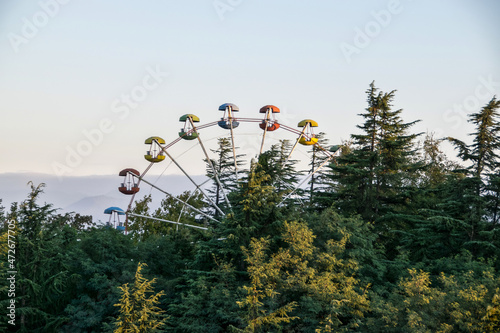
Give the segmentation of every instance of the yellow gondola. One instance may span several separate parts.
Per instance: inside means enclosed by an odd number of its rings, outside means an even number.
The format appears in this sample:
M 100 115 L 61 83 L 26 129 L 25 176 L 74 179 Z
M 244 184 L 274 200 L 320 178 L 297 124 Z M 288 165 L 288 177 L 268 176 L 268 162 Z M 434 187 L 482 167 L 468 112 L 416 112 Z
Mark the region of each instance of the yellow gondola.
M 303 127 L 304 129 L 302 134 L 299 140 L 299 143 L 303 145 L 314 145 L 318 142 L 318 138 L 316 138 L 312 128 L 314 127 L 318 127 L 318 123 L 315 121 L 311 119 L 305 119 L 301 121 L 300 121 L 297 126 L 299 127 Z
M 159 145 L 165 144 L 165 140 L 160 137 L 154 136 L 145 140 L 145 144 L 149 144 L 150 145 L 149 149 L 144 156 L 147 161 L 155 163 L 163 161 L 165 158 L 165 156 L 162 151 L 162 147 Z

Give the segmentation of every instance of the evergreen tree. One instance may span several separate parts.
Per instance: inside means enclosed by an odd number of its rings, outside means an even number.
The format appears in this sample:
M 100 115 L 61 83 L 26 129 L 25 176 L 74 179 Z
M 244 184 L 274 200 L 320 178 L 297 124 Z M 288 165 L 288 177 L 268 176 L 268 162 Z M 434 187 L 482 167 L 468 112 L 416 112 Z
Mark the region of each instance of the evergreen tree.
M 261 154 L 258 159 L 258 171 L 262 171 L 270 177 L 265 184 L 268 185 L 272 185 L 280 196 L 284 195 L 294 189 L 300 176 L 302 175 L 302 172 L 296 170 L 297 160 L 291 158 L 287 159 L 292 148 L 292 145 L 289 140 L 280 140 L 278 144 L 272 145 L 269 150 L 266 151 Z
M 58 331 L 67 333 L 80 332 L 91 332 L 112 331 L 112 323 L 118 314 L 117 308 L 113 306 L 119 299 L 118 287 L 133 278 L 136 268 L 135 261 L 138 257 L 137 248 L 134 244 L 130 235 L 126 235 L 118 230 L 106 227 L 87 229 L 78 234 L 79 241 L 75 242 L 67 252 L 69 264 L 69 284 L 65 290 L 70 299 L 63 312 L 66 319 L 64 325 Z
M 328 191 L 328 188 L 332 186 L 328 172 L 326 161 L 329 157 L 324 151 L 325 150 L 329 151 L 330 147 L 328 143 L 329 139 L 325 138 L 325 133 L 321 132 L 316 135 L 318 139 L 318 143 L 321 148 L 316 145 L 313 146 L 310 152 L 311 156 L 309 165 L 310 167 L 309 173 L 312 174 L 308 182 L 309 188 L 308 190 L 309 194 L 309 205 L 312 207 L 322 207 L 325 196 L 323 192 Z M 331 164 L 333 161 L 329 160 Z
M 159 332 L 165 324 L 166 318 L 161 309 L 157 306 L 160 302 L 160 297 L 165 293 L 162 291 L 154 294 L 153 284 L 155 283 L 156 279 L 149 280 L 144 277 L 141 272 L 143 268 L 147 264 L 139 263 L 136 272 L 133 285 L 125 284 L 119 288 L 121 292 L 121 297 L 119 303 L 115 304 L 120 310 L 119 315 L 115 323 L 116 327 L 115 333 L 142 333 Z
M 238 270 L 243 270 L 244 265 L 241 246 L 248 246 L 252 237 L 259 235 L 277 235 L 282 222 L 279 216 L 279 211 L 276 207 L 278 200 L 278 195 L 275 191 L 274 187 L 270 184 L 270 178 L 260 166 L 252 160 L 250 170 L 246 178 L 242 180 L 239 189 L 231 194 L 232 200 L 235 203 L 233 208 L 234 213 L 229 215 L 220 225 L 215 226 L 215 234 L 219 238 L 224 238 L 224 242 L 220 244 L 214 244 L 214 247 L 220 249 L 219 255 L 223 256 L 227 260 L 234 260 L 234 264 Z
M 486 201 L 486 190 L 490 190 L 489 197 L 493 199 L 493 206 L 493 212 L 495 217 L 496 198 L 499 194 L 493 193 L 497 190 L 495 173 L 499 164 L 497 151 L 500 147 L 500 124 L 498 111 L 500 107 L 500 102 L 494 96 L 491 101 L 478 112 L 470 115 L 469 120 L 475 127 L 475 132 L 470 134 L 473 138 L 473 143 L 468 145 L 458 139 L 448 138 L 455 146 L 458 150 L 458 156 L 465 162 L 470 162 L 470 166 L 466 168 L 465 173 L 466 177 L 462 180 L 464 186 L 470 190 L 465 192 L 462 198 L 467 208 L 467 212 L 462 216 L 468 225 L 468 230 L 469 244 L 475 254 L 480 250 L 479 244 L 480 238 L 480 234 L 491 227 L 483 223 L 492 219 L 487 216 Z M 488 245 L 480 241 L 481 245 Z M 490 180 L 490 185 L 485 183 Z
M 278 248 L 272 246 L 267 238 L 253 239 L 249 248 L 244 249 L 249 273 L 253 277 L 246 288 L 247 296 L 240 304 L 248 309 L 248 314 L 243 317 L 249 328 L 264 324 L 281 327 L 283 332 L 329 332 L 355 329 L 367 308 L 369 303 L 356 276 L 358 266 L 354 260 L 342 260 L 341 257 L 350 234 L 345 234 L 340 241 L 330 239 L 324 245 L 325 251 L 321 251 L 313 244 L 315 236 L 305 224 L 297 222 L 284 223 L 284 230 Z
M 230 137 L 218 139 L 218 148 L 211 151 L 216 155 L 216 159 L 211 159 L 211 164 L 216 172 L 215 172 L 207 161 L 206 175 L 214 181 L 213 187 L 209 191 L 214 197 L 214 203 L 219 207 L 225 207 L 224 198 L 224 192 L 226 196 L 237 188 L 237 181 L 235 171 L 235 163 L 234 158 L 236 155 L 236 164 L 239 172 L 243 171 L 239 169 L 244 163 L 242 159 L 245 155 L 239 154 L 233 155 L 232 145 Z M 217 174 L 220 184 L 216 181 L 215 174 Z M 215 210 L 215 216 L 218 216 L 218 212 Z
M 35 185 L 29 181 L 31 189 L 27 199 L 18 207 L 14 204 L 9 218 L 13 218 L 17 223 L 16 234 L 16 269 L 17 273 L 16 280 L 16 327 L 14 328 L 16 332 L 43 332 L 57 329 L 64 322 L 65 318 L 62 314 L 67 301 L 64 291 L 68 281 L 68 264 L 65 253 L 72 243 L 72 232 L 66 228 L 60 228 L 60 223 L 51 204 L 38 205 L 38 200 L 45 184 Z
M 336 186 L 333 197 L 334 202 L 343 214 L 360 214 L 365 221 L 375 222 L 376 230 L 388 237 L 390 230 L 406 228 L 404 219 L 397 218 L 397 214 L 404 212 L 405 206 L 409 198 L 409 187 L 413 173 L 423 167 L 420 163 L 415 163 L 415 151 L 412 143 L 419 134 L 409 134 L 409 129 L 417 122 L 404 123 L 400 116 L 402 110 L 392 110 L 392 103 L 394 99 L 395 91 L 387 93 L 379 91 L 372 82 L 367 92 L 367 98 L 368 106 L 365 113 L 360 115 L 366 120 L 362 125 L 358 126 L 364 133 L 352 135 L 353 145 L 349 153 L 344 154 L 337 159 L 338 165 L 331 164 L 332 178 Z
M 239 284 L 238 279 L 240 275 L 235 269 L 233 265 L 220 258 L 216 257 L 213 253 L 207 253 L 211 258 L 210 264 L 213 268 L 202 270 L 208 263 L 202 259 L 203 268 L 198 265 L 200 258 L 195 259 L 188 267 L 184 274 L 185 284 L 177 285 L 177 290 L 180 290 L 180 299 L 169 306 L 169 313 L 176 317 L 168 322 L 170 330 L 181 333 L 186 332 L 200 333 L 211 332 L 229 332 L 231 327 L 238 327 L 242 324 L 239 315 L 240 311 L 235 301 L 240 297 L 238 289 Z M 199 252 L 207 250 L 204 245 Z M 198 257 L 203 254 L 197 253 Z
M 245 260 L 248 264 L 248 271 L 250 278 L 250 286 L 242 286 L 248 295 L 245 298 L 237 303 L 240 307 L 248 309 L 243 319 L 247 326 L 240 332 L 260 332 L 265 329 L 267 330 L 272 327 L 281 328 L 280 323 L 287 323 L 295 319 L 299 317 L 290 317 L 288 314 L 297 306 L 297 302 L 291 302 L 275 309 L 268 310 L 264 309 L 280 294 L 275 290 L 276 286 L 274 282 L 279 278 L 280 272 L 280 267 L 274 262 L 265 262 L 268 256 L 266 252 L 269 246 L 269 240 L 262 238 L 258 240 L 254 238 L 251 242 L 249 250 L 244 247 Z M 263 304 L 265 300 L 269 304 Z

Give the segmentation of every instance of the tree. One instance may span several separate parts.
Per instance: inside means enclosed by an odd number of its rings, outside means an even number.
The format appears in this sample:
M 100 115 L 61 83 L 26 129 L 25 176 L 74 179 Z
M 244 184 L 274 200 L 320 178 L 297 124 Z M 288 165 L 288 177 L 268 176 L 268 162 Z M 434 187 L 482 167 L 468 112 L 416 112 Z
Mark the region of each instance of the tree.
M 469 115 L 469 122 L 475 125 L 475 132 L 470 134 L 473 138 L 473 143 L 469 145 L 455 138 L 448 138 L 455 146 L 459 151 L 458 156 L 464 161 L 469 161 L 472 163 L 469 169 L 473 177 L 481 178 L 485 172 L 493 172 L 498 166 L 498 156 L 497 151 L 500 147 L 500 124 L 498 119 L 499 115 L 500 101 L 493 97 L 487 105 L 482 108 L 479 112 Z
M 245 255 L 245 260 L 248 264 L 248 271 L 250 278 L 250 286 L 242 286 L 248 295 L 236 304 L 243 308 L 247 308 L 247 313 L 244 317 L 244 321 L 247 326 L 240 332 L 260 332 L 264 329 L 268 329 L 272 327 L 280 328 L 280 323 L 287 323 L 299 317 L 291 317 L 287 314 L 297 306 L 297 302 L 291 302 L 276 309 L 266 310 L 266 308 L 279 294 L 275 289 L 277 284 L 273 282 L 278 278 L 280 272 L 280 268 L 274 261 L 266 262 L 267 257 L 266 250 L 268 250 L 269 243 L 269 239 L 260 238 L 259 240 L 255 239 L 251 241 L 249 250 L 243 248 Z M 269 298 L 268 304 L 262 303 Z
M 203 200 L 203 194 L 196 192 L 186 191 L 176 197 L 170 196 L 165 197 L 160 203 L 160 207 L 151 213 L 149 206 L 153 200 L 150 195 L 146 196 L 141 200 L 136 202 L 131 211 L 134 214 L 142 215 L 174 222 L 183 223 L 193 225 L 206 224 L 206 219 L 183 203 L 184 202 L 201 211 L 205 210 L 206 204 Z M 134 240 L 144 240 L 152 236 L 165 235 L 169 234 L 173 230 L 178 230 L 181 226 L 166 222 L 152 219 L 145 217 L 132 215 L 129 219 L 129 225 L 128 230 L 133 233 Z M 195 232 L 193 229 L 191 232 Z
M 199 333 L 212 332 L 217 333 L 230 331 L 230 327 L 237 327 L 241 325 L 241 320 L 239 316 L 239 309 L 234 299 L 239 299 L 238 278 L 242 275 L 235 270 L 234 266 L 223 259 L 216 256 L 212 252 L 210 264 L 212 268 L 202 270 L 206 264 L 203 259 L 203 266 L 198 265 L 200 258 L 195 259 L 184 272 L 184 279 L 177 284 L 176 290 L 180 290 L 178 301 L 169 305 L 169 313 L 174 317 L 169 323 L 172 331 L 181 333 L 186 332 Z M 200 252 L 206 250 L 204 245 L 198 252 L 197 256 L 203 256 Z
M 160 297 L 164 294 L 163 290 L 155 294 L 153 286 L 157 278 L 149 280 L 144 277 L 141 272 L 143 268 L 147 264 L 139 263 L 136 272 L 133 285 L 131 286 L 127 283 L 120 287 L 121 295 L 120 302 L 114 305 L 120 308 L 120 312 L 116 322 L 116 327 L 115 333 L 130 333 L 134 332 L 141 333 L 158 332 L 165 324 L 166 319 L 161 309 L 157 307 Z
M 270 176 L 261 168 L 259 164 L 252 160 L 250 169 L 246 178 L 241 181 L 240 186 L 237 191 L 233 192 L 231 195 L 232 200 L 235 204 L 233 208 L 234 212 L 227 217 L 221 224 L 216 226 L 215 231 L 219 238 L 226 238 L 219 254 L 224 256 L 227 260 L 234 260 L 234 264 L 237 269 L 243 270 L 244 265 L 241 246 L 248 246 L 251 240 L 254 235 L 277 235 L 282 222 L 277 216 L 279 213 L 276 207 L 278 199 L 278 195 L 275 191 L 274 187 L 270 184 Z
M 492 300 L 492 304 L 488 306 L 485 317 L 483 317 L 483 321 L 485 321 L 485 332 L 491 333 L 500 331 L 500 297 L 499 288 L 497 288 Z
M 295 167 L 298 161 L 291 158 L 287 159 L 289 156 L 291 151 L 292 145 L 289 140 L 280 140 L 278 144 L 272 145 L 269 150 L 262 153 L 258 158 L 258 171 L 262 171 L 269 176 L 265 183 L 267 185 L 271 185 L 276 189 L 277 193 L 281 196 L 293 190 L 302 172 L 297 171 Z
M 473 138 L 473 143 L 469 145 L 455 138 L 448 138 L 458 151 L 458 156 L 465 162 L 470 162 L 470 166 L 466 168 L 465 173 L 466 176 L 462 181 L 466 187 L 472 191 L 463 197 L 468 207 L 468 213 L 464 215 L 464 219 L 469 226 L 468 234 L 470 243 L 474 252 L 478 251 L 477 243 L 480 233 L 488 227 L 482 223 L 492 218 L 486 217 L 487 209 L 486 211 L 485 193 L 487 189 L 490 191 L 489 196 L 493 202 L 492 208 L 497 206 L 496 199 L 499 195 L 494 193 L 498 189 L 497 182 L 497 177 L 494 173 L 497 169 L 499 165 L 498 156 L 497 152 L 500 147 L 500 123 L 498 119 L 499 115 L 500 102 L 494 97 L 480 111 L 469 116 L 469 120 L 475 127 L 475 132 L 470 134 Z M 495 220 L 497 212 L 495 207 L 493 210 Z M 490 182 L 489 187 L 485 184 L 489 177 Z
M 418 187 L 425 188 L 434 189 L 438 186 L 446 181 L 448 176 L 455 170 L 460 168 L 459 164 L 449 160 L 442 150 L 440 146 L 442 139 L 436 139 L 433 133 L 427 133 L 423 142 L 422 149 L 422 163 L 425 167 L 423 168 L 418 176 Z
M 219 207 L 223 207 L 227 206 L 222 202 L 225 200 L 224 195 L 226 195 L 237 188 L 237 182 L 235 168 L 235 163 L 238 168 L 244 164 L 242 159 L 245 155 L 241 154 L 236 154 L 234 157 L 231 138 L 218 138 L 218 148 L 211 151 L 217 155 L 216 159 L 211 159 L 210 163 L 207 161 L 206 175 L 214 181 L 214 185 L 209 191 L 214 197 L 215 204 Z M 216 174 L 220 182 L 220 183 L 216 181 Z M 219 212 L 215 211 L 215 216 L 218 216 Z
M 321 132 L 316 135 L 318 139 L 318 144 L 323 148 L 320 148 L 315 144 L 310 151 L 311 157 L 309 165 L 310 167 L 309 173 L 311 174 L 308 184 L 309 184 L 309 205 L 317 208 L 323 206 L 324 198 L 325 196 L 322 192 L 328 191 L 328 188 L 332 186 L 330 178 L 327 174 L 328 172 L 326 162 L 329 156 L 323 152 L 325 150 L 329 151 L 330 147 L 328 144 L 328 139 L 325 138 L 325 133 Z M 330 161 L 331 164 L 334 161 Z
M 69 284 L 65 290 L 70 300 L 64 309 L 65 322 L 59 331 L 69 333 L 86 331 L 91 332 L 112 331 L 112 324 L 118 313 L 117 308 L 113 306 L 119 301 L 118 287 L 132 279 L 136 270 L 136 261 L 139 256 L 131 235 L 126 235 L 118 230 L 102 226 L 102 227 L 85 230 L 78 234 L 78 239 L 65 254 L 68 256 Z
M 416 153 L 413 142 L 420 134 L 412 134 L 408 131 L 417 121 L 405 123 L 400 116 L 403 110 L 392 110 L 392 104 L 395 94 L 395 90 L 387 93 L 379 91 L 372 82 L 367 92 L 367 98 L 368 106 L 365 113 L 360 115 L 366 120 L 359 127 L 364 133 L 352 135 L 353 144 L 350 151 L 337 158 L 337 164 L 331 164 L 332 174 L 332 180 L 335 185 L 332 198 L 339 211 L 346 215 L 358 214 L 366 221 L 375 223 L 375 230 L 386 244 L 392 243 L 389 248 L 393 249 L 398 245 L 393 230 L 405 230 L 409 226 L 401 215 L 406 213 L 407 206 L 411 199 L 411 191 L 413 174 L 424 166 L 415 160 Z
M 244 317 L 248 329 L 253 328 L 279 325 L 284 332 L 316 332 L 332 332 L 336 330 L 345 330 L 357 328 L 360 320 L 368 308 L 369 302 L 355 275 L 358 269 L 355 259 L 342 260 L 341 257 L 350 236 L 346 232 L 340 241 L 330 239 L 324 245 L 325 251 L 320 251 L 313 243 L 316 235 L 303 223 L 292 222 L 284 224 L 283 232 L 280 240 L 275 240 L 281 245 L 277 248 L 266 238 L 253 239 L 249 248 L 243 248 L 248 265 L 247 269 L 251 277 L 250 284 L 245 287 L 247 295 L 239 304 L 247 308 L 248 312 Z
M 68 262 L 65 254 L 67 250 L 75 240 L 73 232 L 67 226 L 61 228 L 60 216 L 56 216 L 54 208 L 50 204 L 38 205 L 38 200 L 45 184 L 36 185 L 29 181 L 31 189 L 27 199 L 19 205 L 13 205 L 9 218 L 14 218 L 17 223 L 16 234 L 16 271 L 18 272 L 16 280 L 16 295 L 15 299 L 17 304 L 16 313 L 18 317 L 15 329 L 19 332 L 37 332 L 55 330 L 67 319 L 62 314 L 68 300 L 64 291 L 68 283 Z
M 429 263 L 418 262 L 406 268 L 393 286 L 388 285 L 385 291 L 371 294 L 371 313 L 362 326 L 364 331 L 387 333 L 408 332 L 488 332 L 488 327 L 496 327 L 495 317 L 488 318 L 488 309 L 495 309 L 495 298 L 500 280 L 497 272 L 493 266 L 493 262 L 475 261 L 470 252 L 464 250 L 460 255 L 437 259 Z M 425 270 L 415 266 L 425 267 Z

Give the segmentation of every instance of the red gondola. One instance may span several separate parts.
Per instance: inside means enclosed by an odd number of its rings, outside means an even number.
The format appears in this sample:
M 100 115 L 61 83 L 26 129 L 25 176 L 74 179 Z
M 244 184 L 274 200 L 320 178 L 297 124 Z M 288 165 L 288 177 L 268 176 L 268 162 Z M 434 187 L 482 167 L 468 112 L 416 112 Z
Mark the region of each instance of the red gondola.
M 132 176 L 131 173 L 137 175 L 135 176 L 140 176 L 140 172 L 136 170 L 131 168 L 128 168 L 121 171 L 120 170 L 119 176 L 123 176 L 124 180 L 120 187 L 118 188 L 121 193 L 128 195 L 132 195 L 136 193 L 140 190 L 136 181 L 136 177 Z

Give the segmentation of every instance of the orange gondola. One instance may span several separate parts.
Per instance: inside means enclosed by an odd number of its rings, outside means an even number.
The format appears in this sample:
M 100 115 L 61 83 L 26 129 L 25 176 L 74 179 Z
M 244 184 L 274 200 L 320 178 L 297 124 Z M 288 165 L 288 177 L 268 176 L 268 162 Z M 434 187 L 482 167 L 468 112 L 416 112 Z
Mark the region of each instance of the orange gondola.
M 280 128 L 280 124 L 278 122 L 275 117 L 275 113 L 280 113 L 280 109 L 277 107 L 273 105 L 266 105 L 261 108 L 259 112 L 261 113 L 265 113 L 265 117 L 259 125 L 260 128 L 264 130 L 270 131 L 274 131 Z

